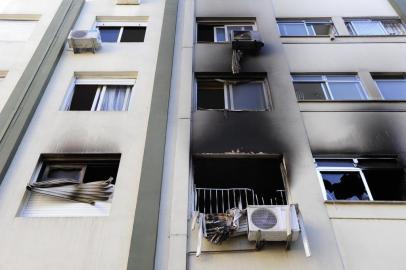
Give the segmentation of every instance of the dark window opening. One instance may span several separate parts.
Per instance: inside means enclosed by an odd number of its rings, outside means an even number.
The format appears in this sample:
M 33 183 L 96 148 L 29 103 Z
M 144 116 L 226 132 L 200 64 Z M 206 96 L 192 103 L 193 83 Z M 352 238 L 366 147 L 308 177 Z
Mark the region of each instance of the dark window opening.
M 327 99 L 324 92 L 323 87 L 321 83 L 313 82 L 308 82 L 310 83 L 304 82 L 294 82 L 294 87 L 296 94 L 298 100 L 327 100 Z
M 214 25 L 198 24 L 197 35 L 197 42 L 214 42 Z
M 113 43 L 117 42 L 117 40 L 119 36 L 121 27 L 109 27 L 105 26 L 107 27 L 99 27 L 100 34 L 102 42 L 113 42 Z
M 98 86 L 99 85 L 75 85 L 74 92 L 69 109 L 69 110 L 74 111 L 90 111 L 92 107 Z
M 364 184 L 360 175 L 358 172 L 321 172 L 322 176 L 324 185 L 326 190 L 327 200 L 369 200 L 369 197 L 366 191 Z
M 281 171 L 281 160 L 274 158 L 257 158 L 243 157 L 239 158 L 201 157 L 195 157 L 193 160 L 195 195 L 195 210 L 205 213 L 223 213 L 232 208 L 240 208 L 244 209 L 249 205 L 283 205 L 287 204 L 284 183 Z
M 328 24 L 316 23 L 315 24 L 311 24 L 314 30 L 316 36 L 323 35 L 329 35 L 331 31 L 332 26 L 333 28 L 332 24 Z
M 126 27 L 128 26 L 124 27 L 123 32 L 121 38 L 121 42 L 144 42 L 145 35 L 146 31 L 146 27 Z
M 197 86 L 197 109 L 225 109 L 224 98 L 224 83 L 218 82 L 213 80 L 211 81 L 198 81 Z

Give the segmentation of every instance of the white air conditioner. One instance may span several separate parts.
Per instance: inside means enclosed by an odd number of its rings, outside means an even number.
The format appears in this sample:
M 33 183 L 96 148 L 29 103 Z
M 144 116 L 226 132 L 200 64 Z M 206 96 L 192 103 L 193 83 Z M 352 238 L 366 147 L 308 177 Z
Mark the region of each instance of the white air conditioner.
M 121 5 L 137 5 L 141 3 L 141 0 L 116 0 L 116 4 Z
M 284 205 L 262 205 L 258 206 L 247 206 L 248 226 L 248 241 L 288 241 L 288 229 L 290 226 L 291 234 L 291 241 L 297 240 L 300 231 L 297 214 L 294 206 Z
M 68 40 L 69 47 L 73 49 L 75 53 L 79 53 L 83 51 L 91 51 L 94 53 L 100 46 L 101 48 L 101 42 L 100 33 L 98 29 L 93 29 L 95 30 L 72 30 L 69 35 Z

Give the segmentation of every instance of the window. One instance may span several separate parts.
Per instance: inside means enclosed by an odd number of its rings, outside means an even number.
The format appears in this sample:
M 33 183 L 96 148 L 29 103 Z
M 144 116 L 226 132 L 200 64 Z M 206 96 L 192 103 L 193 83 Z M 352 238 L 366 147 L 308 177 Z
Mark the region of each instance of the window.
M 132 22 L 134 23 L 114 22 L 97 22 L 96 25 L 100 32 L 102 42 L 116 43 L 127 42 L 144 42 L 145 35 L 146 31 L 146 24 L 144 23 Z
M 404 170 L 395 158 L 384 158 L 330 159 L 316 158 L 315 160 L 320 181 L 323 188 L 323 192 L 325 200 L 349 200 L 353 201 L 362 200 L 366 200 L 401 201 L 406 200 L 406 182 Z
M 25 20 L 4 20 L 0 19 L 0 41 L 26 41 L 29 39 L 37 24 L 37 21 Z
M 62 109 L 68 111 L 127 111 L 128 109 L 132 88 L 136 80 L 132 79 L 76 79 L 69 90 Z
M 346 22 L 347 27 L 351 35 L 357 36 L 358 35 L 406 35 L 406 28 L 404 23 L 399 19 L 347 19 Z
M 225 42 L 229 42 L 231 38 L 231 31 L 242 30 L 250 31 L 251 30 L 257 30 L 256 26 L 254 22 L 219 22 L 215 23 L 211 22 L 198 22 L 197 31 L 197 42 L 216 42 L 220 43 Z
M 295 90 L 298 101 L 309 100 L 363 100 L 367 99 L 367 95 L 365 93 L 362 85 L 358 77 L 354 75 L 292 75 Z
M 202 213 L 225 213 L 228 209 L 235 208 L 240 208 L 244 209 L 249 205 L 287 205 L 287 200 L 285 190 L 284 182 L 281 170 L 281 161 L 279 158 L 263 157 L 257 157 L 253 156 L 235 157 L 197 156 L 193 157 L 193 169 L 194 189 L 192 198 L 194 198 L 194 209 Z
M 383 99 L 386 100 L 406 100 L 406 78 L 405 74 L 394 74 L 392 75 L 373 75 L 373 77 L 378 87 Z
M 328 36 L 331 34 L 337 34 L 333 24 L 331 20 L 285 20 L 281 19 L 277 21 L 281 37 L 282 36 Z
M 120 158 L 120 154 L 88 154 L 84 155 L 74 154 L 57 154 L 53 155 L 47 154 L 42 155 L 31 180 L 27 187 L 28 190 L 20 211 L 20 216 L 28 217 L 71 216 L 104 216 L 109 214 L 111 202 L 119 166 Z
M 197 78 L 197 110 L 206 110 L 210 109 L 215 110 L 235 110 L 260 111 L 269 109 L 268 89 L 265 80 L 259 80 L 255 79 L 249 80 L 240 80 L 232 79 L 228 80 L 223 78 Z

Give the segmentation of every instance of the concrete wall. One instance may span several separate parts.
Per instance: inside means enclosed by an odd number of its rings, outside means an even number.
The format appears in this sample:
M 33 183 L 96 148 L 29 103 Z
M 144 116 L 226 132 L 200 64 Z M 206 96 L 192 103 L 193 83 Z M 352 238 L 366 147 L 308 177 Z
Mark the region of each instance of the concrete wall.
M 146 35 L 144 43 L 104 44 L 100 51 L 95 54 L 74 54 L 69 48 L 65 49 L 31 123 L 2 184 L 0 196 L 0 207 L 2 214 L 0 221 L 0 228 L 8 232 L 2 239 L 0 265 L 0 269 L 126 269 L 142 162 L 153 85 L 161 30 L 164 1 L 147 0 L 138 6 L 118 6 L 109 0 L 87 1 L 74 29 L 90 29 L 95 21 L 96 16 L 149 16 Z M 106 217 L 58 218 L 26 218 L 16 216 L 25 192 L 25 186 L 29 181 L 41 153 L 107 153 L 122 153 L 110 215 Z M 106 72 L 118 72 L 122 71 L 139 72 L 133 92 L 128 112 L 80 112 L 59 110 L 74 75 L 77 71 Z

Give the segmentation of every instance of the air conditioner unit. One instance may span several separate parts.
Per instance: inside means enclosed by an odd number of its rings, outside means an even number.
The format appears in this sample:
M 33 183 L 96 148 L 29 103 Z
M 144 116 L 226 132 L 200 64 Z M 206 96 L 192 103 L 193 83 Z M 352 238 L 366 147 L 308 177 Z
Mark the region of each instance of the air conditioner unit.
M 141 0 L 116 0 L 116 4 L 121 5 L 137 5 L 141 3 Z
M 247 206 L 248 228 L 248 241 L 285 241 L 289 240 L 294 241 L 298 238 L 300 230 L 296 210 L 294 206 L 284 205 L 262 205 L 258 206 Z M 290 227 L 291 233 L 291 239 L 288 239 L 288 227 Z
M 257 53 L 264 45 L 259 32 L 258 31 L 242 30 L 232 30 L 231 33 L 232 49 L 235 50 L 239 50 L 245 53 Z
M 79 53 L 85 51 L 91 51 L 94 53 L 100 46 L 101 48 L 101 40 L 100 33 L 98 29 L 93 29 L 95 30 L 72 30 L 69 35 L 68 40 L 69 47 L 73 49 L 74 53 Z

